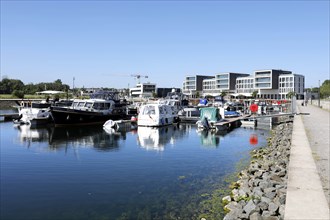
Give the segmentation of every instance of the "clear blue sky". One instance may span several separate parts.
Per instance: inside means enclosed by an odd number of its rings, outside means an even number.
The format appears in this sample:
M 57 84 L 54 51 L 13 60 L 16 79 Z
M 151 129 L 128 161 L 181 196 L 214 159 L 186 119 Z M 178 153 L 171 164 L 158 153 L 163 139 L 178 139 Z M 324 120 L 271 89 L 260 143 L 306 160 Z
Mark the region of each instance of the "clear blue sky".
M 159 87 L 181 87 L 185 76 L 198 74 L 211 75 L 222 72 L 239 72 L 252 74 L 255 70 L 268 69 L 279 69 L 290 70 L 295 73 L 305 75 L 306 87 L 317 86 L 319 80 L 323 81 L 329 78 L 329 1 L 270 1 L 266 2 L 256 1 L 178 1 L 161 1 L 157 2 L 143 1 L 20 1 L 5 1 L 1 0 L 1 76 L 21 80 L 26 83 L 52 82 L 60 78 L 64 84 L 72 85 L 75 76 L 75 87 L 108 87 L 121 88 L 135 85 L 135 81 L 131 74 L 149 75 L 148 79 L 142 78 L 142 82 L 154 82 Z

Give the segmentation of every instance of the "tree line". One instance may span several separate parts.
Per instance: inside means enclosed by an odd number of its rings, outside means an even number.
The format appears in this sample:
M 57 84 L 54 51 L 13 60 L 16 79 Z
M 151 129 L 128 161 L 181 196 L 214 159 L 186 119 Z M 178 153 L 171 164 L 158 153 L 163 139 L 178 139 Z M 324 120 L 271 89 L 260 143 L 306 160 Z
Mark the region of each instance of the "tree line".
M 26 94 L 33 95 L 39 92 L 46 90 L 54 90 L 59 91 L 68 92 L 70 88 L 70 86 L 66 84 L 63 84 L 61 80 L 59 79 L 58 79 L 53 82 L 47 83 L 48 82 L 43 82 L 35 84 L 31 83 L 25 85 L 21 80 L 17 79 L 11 79 L 5 78 L 0 81 L 0 94 L 11 94 L 19 98 L 23 98 L 25 93 Z M 320 94 L 321 98 L 329 98 L 330 96 L 330 80 L 325 80 L 320 87 L 321 88 L 316 87 L 314 88 L 306 88 L 305 90 L 308 92 L 316 92 L 320 89 Z M 80 89 L 84 91 L 84 88 Z
M 59 79 L 58 79 L 53 82 L 43 82 L 35 84 L 31 83 L 25 85 L 21 80 L 17 79 L 11 79 L 5 78 L 0 81 L 0 94 L 11 94 L 19 98 L 23 98 L 25 94 L 29 94 L 32 95 L 42 91 L 49 90 L 54 90 L 59 91 L 68 92 L 70 86 L 66 84 L 63 84 L 61 80 Z

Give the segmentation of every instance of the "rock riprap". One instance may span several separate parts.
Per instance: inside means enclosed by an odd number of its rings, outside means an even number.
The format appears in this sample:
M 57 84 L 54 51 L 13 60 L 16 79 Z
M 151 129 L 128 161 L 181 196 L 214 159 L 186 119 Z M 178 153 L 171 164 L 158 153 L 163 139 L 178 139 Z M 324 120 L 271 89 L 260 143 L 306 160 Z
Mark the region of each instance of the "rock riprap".
M 224 208 L 227 213 L 224 218 L 225 220 L 242 219 L 269 219 L 284 219 L 284 214 L 286 197 L 287 181 L 287 169 L 289 161 L 292 132 L 292 123 L 283 117 L 284 122 L 275 127 L 272 131 L 271 137 L 268 140 L 268 145 L 269 146 L 252 151 L 252 158 L 249 167 L 239 173 L 239 180 L 231 185 L 232 188 L 231 195 L 224 197 L 222 200 L 224 204 Z

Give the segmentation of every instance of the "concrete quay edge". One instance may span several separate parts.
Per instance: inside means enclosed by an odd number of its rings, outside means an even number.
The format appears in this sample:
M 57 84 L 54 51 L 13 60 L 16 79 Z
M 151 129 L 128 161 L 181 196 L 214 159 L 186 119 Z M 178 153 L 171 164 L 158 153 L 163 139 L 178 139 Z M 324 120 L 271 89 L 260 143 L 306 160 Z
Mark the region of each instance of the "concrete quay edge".
M 329 207 L 323 190 L 321 182 L 314 160 L 312 153 L 302 120 L 301 115 L 296 115 L 294 119 L 292 137 L 289 165 L 288 168 L 288 178 L 284 220 L 325 220 L 330 219 Z

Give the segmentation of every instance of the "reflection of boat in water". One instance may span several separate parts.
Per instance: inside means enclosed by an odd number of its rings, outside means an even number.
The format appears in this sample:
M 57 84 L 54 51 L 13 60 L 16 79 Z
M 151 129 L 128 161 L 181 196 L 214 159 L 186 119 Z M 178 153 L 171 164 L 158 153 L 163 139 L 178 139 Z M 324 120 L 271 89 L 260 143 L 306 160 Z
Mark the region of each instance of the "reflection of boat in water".
M 16 127 L 19 131 L 19 140 L 22 142 L 27 142 L 29 145 L 33 142 L 39 142 L 48 143 L 48 149 L 57 150 L 62 148 L 77 147 L 79 148 L 84 147 L 90 147 L 98 149 L 96 150 L 106 151 L 115 150 L 119 148 L 119 143 L 118 143 L 121 139 L 126 140 L 126 132 L 114 132 L 112 135 L 106 132 L 99 126 L 68 127 L 61 128 L 55 127 L 48 127 L 34 128 L 29 125 L 21 125 Z
M 220 143 L 220 139 L 227 133 L 225 132 L 220 131 L 216 132 L 212 132 L 211 130 L 203 130 L 198 132 L 200 136 L 201 140 L 201 144 L 206 147 L 218 147 Z
M 170 145 L 174 143 L 176 139 L 181 138 L 182 138 L 184 134 L 187 131 L 184 129 L 180 129 L 179 127 L 175 126 L 167 126 L 165 127 L 156 128 L 152 127 L 139 127 L 137 132 L 138 134 L 138 141 L 141 147 L 147 149 L 145 150 L 149 150 L 164 151 L 166 145 L 170 143 Z
M 102 127 L 98 126 L 84 126 L 82 127 L 67 127 L 63 128 L 53 127 L 51 129 L 51 134 L 49 138 L 49 147 L 54 148 L 58 148 L 70 146 L 91 147 L 104 151 L 114 150 L 119 148 L 119 144 L 118 141 L 122 139 L 126 139 L 126 132 L 118 132 L 111 134 L 104 131 Z
M 25 142 L 29 143 L 34 142 L 44 142 L 48 140 L 49 136 L 49 131 L 45 128 L 34 128 L 29 124 L 22 124 L 24 125 L 16 126 L 15 126 L 18 130 L 19 131 L 18 136 L 20 142 Z

